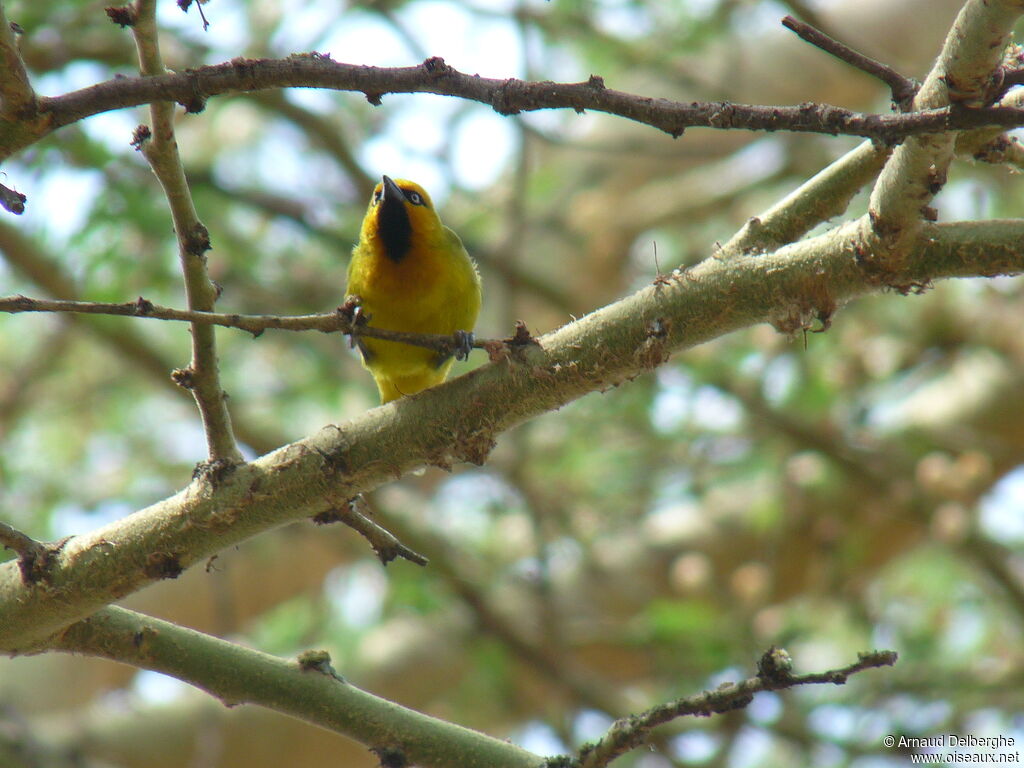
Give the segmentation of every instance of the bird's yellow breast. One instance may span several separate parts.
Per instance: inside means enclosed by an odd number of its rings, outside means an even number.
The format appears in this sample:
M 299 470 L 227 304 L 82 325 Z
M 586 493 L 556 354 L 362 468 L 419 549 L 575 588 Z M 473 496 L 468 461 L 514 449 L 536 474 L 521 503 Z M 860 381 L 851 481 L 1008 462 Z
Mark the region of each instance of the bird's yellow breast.
M 360 244 L 355 250 L 349 271 L 348 294 L 361 296 L 362 310 L 369 315 L 371 326 L 392 330 L 440 334 L 450 334 L 457 330 L 470 330 L 475 322 L 480 306 L 480 286 L 475 267 L 453 232 L 448 242 L 415 244 L 398 263 Z M 388 347 L 429 353 L 429 350 L 417 350 L 407 345 L 387 344 Z M 366 339 L 371 347 L 382 342 Z
M 413 204 L 404 199 L 409 228 L 407 246 L 399 255 L 388 251 L 389 239 L 381 232 L 378 191 L 371 203 L 349 266 L 347 295 L 358 295 L 370 326 L 389 330 L 448 335 L 460 330 L 471 332 L 480 309 L 481 293 L 479 277 L 475 266 L 455 233 L 442 225 L 423 190 L 411 182 L 397 180 L 403 189 L 415 191 L 426 204 Z M 398 343 L 365 338 L 361 341 L 364 351 L 364 364 L 374 376 L 385 402 L 444 381 L 452 361 L 439 361 L 436 351 Z

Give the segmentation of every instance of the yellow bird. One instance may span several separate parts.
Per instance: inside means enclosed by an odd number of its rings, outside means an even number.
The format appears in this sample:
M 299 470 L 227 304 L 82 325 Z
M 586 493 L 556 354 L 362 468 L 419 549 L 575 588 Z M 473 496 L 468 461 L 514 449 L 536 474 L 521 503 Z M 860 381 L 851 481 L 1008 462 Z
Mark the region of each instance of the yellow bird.
M 472 346 L 472 332 L 481 306 L 481 285 L 478 270 L 456 234 L 441 222 L 426 191 L 416 183 L 402 179 L 392 179 L 385 175 L 374 189 L 348 269 L 347 297 L 358 296 L 361 309 L 369 318 L 369 326 L 389 330 L 458 336 L 460 342 L 454 356 L 464 360 Z M 364 365 L 374 376 L 383 404 L 444 382 L 452 365 L 452 355 L 396 342 L 361 337 L 358 342 Z

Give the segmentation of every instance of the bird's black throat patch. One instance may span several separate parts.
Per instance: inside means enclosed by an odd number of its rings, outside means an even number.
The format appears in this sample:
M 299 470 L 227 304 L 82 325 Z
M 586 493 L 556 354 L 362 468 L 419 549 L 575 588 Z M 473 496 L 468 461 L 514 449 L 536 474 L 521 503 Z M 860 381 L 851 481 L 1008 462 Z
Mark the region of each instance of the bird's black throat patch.
M 406 255 L 411 245 L 412 233 L 412 227 L 404 200 L 397 198 L 393 195 L 385 194 L 379 204 L 377 214 L 378 234 L 383 245 L 384 251 L 388 258 L 395 262 L 400 262 Z

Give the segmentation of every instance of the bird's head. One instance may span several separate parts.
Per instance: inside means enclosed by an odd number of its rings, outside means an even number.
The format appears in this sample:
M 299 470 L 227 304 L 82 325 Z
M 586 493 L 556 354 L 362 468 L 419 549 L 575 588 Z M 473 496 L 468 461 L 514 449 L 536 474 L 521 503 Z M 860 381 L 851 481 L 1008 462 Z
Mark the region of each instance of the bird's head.
M 368 243 L 393 261 L 398 262 L 408 255 L 414 244 L 433 242 L 443 231 L 443 226 L 426 191 L 417 183 L 404 179 L 393 179 L 385 175 L 375 188 L 362 226 L 361 242 Z

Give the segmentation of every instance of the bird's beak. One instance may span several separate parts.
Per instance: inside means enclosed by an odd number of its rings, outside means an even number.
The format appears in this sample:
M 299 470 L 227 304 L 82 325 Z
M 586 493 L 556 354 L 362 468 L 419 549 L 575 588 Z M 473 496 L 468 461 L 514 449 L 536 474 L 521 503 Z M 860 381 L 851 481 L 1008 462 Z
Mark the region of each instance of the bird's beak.
M 400 261 L 409 250 L 412 234 L 412 225 L 410 221 L 404 191 L 389 177 L 385 175 L 382 178 L 382 195 L 377 210 L 377 229 L 386 255 L 395 262 Z
M 386 201 L 390 199 L 397 201 L 403 201 L 404 195 L 402 191 L 388 175 L 382 175 L 383 191 L 383 199 Z

